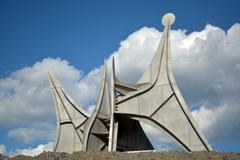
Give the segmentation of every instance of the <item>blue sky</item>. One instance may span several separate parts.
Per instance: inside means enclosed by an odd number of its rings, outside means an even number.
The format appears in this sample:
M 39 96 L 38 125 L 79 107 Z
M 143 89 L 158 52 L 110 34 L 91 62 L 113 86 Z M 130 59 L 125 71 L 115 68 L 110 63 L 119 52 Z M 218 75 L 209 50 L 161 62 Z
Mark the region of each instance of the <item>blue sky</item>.
M 230 0 L 192 1 L 188 0 L 180 1 L 167 0 L 169 1 L 154 0 L 148 1 L 144 0 L 120 1 L 100 1 L 84 0 L 78 1 L 48 0 L 25 0 L 21 1 L 15 0 L 0 0 L 0 83 L 2 83 L 2 93 L 10 99 L 13 95 L 17 100 L 19 97 L 13 87 L 16 83 L 20 84 L 19 89 L 26 79 L 27 90 L 32 87 L 27 76 L 28 70 L 32 73 L 45 65 L 45 67 L 53 66 L 57 67 L 62 65 L 62 70 L 66 69 L 67 75 L 59 78 L 61 79 L 73 95 L 80 91 L 72 89 L 71 83 L 81 84 L 98 83 L 97 77 L 100 73 L 98 71 L 104 59 L 115 53 L 121 55 L 119 50 L 123 45 L 119 43 L 123 41 L 130 43 L 131 39 L 130 35 L 134 36 L 151 33 L 159 36 L 163 28 L 161 21 L 162 16 L 167 12 L 173 12 L 176 16 L 176 21 L 172 28 L 176 32 L 172 35 L 182 34 L 180 38 L 189 37 L 192 32 L 215 32 L 214 27 L 218 27 L 220 37 L 223 33 L 228 34 L 228 30 L 235 24 L 240 22 L 240 2 L 236 0 Z M 44 128 L 44 121 L 40 124 L 35 121 L 32 125 L 26 122 L 20 114 L 12 115 L 18 117 L 12 122 L 8 122 L 7 118 L 3 118 L 0 124 L 0 144 L 4 145 L 8 153 L 13 152 L 17 153 L 16 149 L 33 148 L 40 144 L 45 144 L 53 140 L 55 127 L 55 121 L 53 106 L 49 107 L 51 96 L 49 95 L 39 100 L 45 100 L 49 103 L 44 104 L 43 102 L 35 103 L 28 99 L 24 99 L 23 105 L 27 104 L 33 107 L 39 107 L 39 114 L 35 114 L 39 119 L 46 118 L 48 127 L 47 131 L 36 136 L 36 126 Z M 195 84 L 185 82 L 180 74 L 186 74 L 185 78 L 194 71 L 188 71 L 180 73 L 176 72 L 176 77 L 179 82 L 183 95 L 186 95 L 188 104 L 198 108 L 195 114 L 199 115 L 203 114 L 204 109 L 208 109 L 205 115 L 217 111 L 221 114 L 224 107 L 236 102 L 236 98 L 230 98 L 223 102 L 218 101 L 225 94 L 215 90 L 207 89 L 198 94 L 193 91 L 199 88 L 192 88 Z M 235 151 L 239 152 L 240 144 L 239 136 L 237 136 L 235 141 L 226 139 L 226 142 L 223 137 L 232 136 L 228 131 L 222 137 L 210 139 L 211 144 L 218 150 Z M 92 86 L 96 91 L 92 94 L 73 97 L 86 106 L 94 105 L 94 97 L 96 97 L 98 86 Z M 129 71 L 123 69 L 119 71 L 119 75 L 129 80 L 135 79 L 140 73 L 142 69 L 136 68 L 136 70 L 132 69 L 128 74 L 123 72 Z M 231 70 L 230 64 L 236 64 L 240 69 L 240 65 L 236 59 L 230 59 L 228 65 L 222 68 L 220 64 L 221 60 L 214 61 L 222 74 L 221 70 L 226 71 L 225 76 L 228 76 L 227 71 Z M 229 94 L 224 97 L 235 97 L 240 92 L 236 86 L 236 90 L 229 90 Z M 0 105 L 4 111 L 11 111 L 11 104 L 1 102 Z M 34 138 L 22 141 L 25 134 Z M 18 128 L 23 136 L 19 137 L 15 134 Z M 215 134 L 208 130 L 206 132 L 210 137 Z M 205 83 L 218 81 L 210 78 Z M 23 117 L 26 113 L 29 116 L 32 112 L 23 112 Z M 214 75 L 215 71 L 211 72 L 205 74 L 209 75 Z M 47 132 L 53 134 L 44 137 Z M 232 79 L 239 79 L 232 74 Z M 240 128 L 236 121 L 235 127 Z M 209 28 L 206 27 L 207 23 L 211 25 Z M 48 106 L 49 110 L 43 107 L 41 106 Z M 119 63 L 122 59 L 119 55 Z M 210 48 L 206 53 L 210 53 Z M 122 61 L 122 65 L 127 63 Z M 181 65 L 176 62 L 176 66 Z M 29 89 L 29 94 L 33 93 Z M 39 98 L 34 96 L 30 98 Z M 207 97 L 213 97 L 211 100 Z M 93 75 L 96 76 L 94 80 Z
M 148 2 L 144 0 L 120 1 L 93 1 L 89 0 L 73 1 L 52 0 L 32 1 L 2 0 L 0 3 L 0 18 L 1 24 L 0 28 L 1 34 L 0 39 L 1 67 L 0 74 L 4 75 L 19 68 L 29 65 L 46 57 L 60 57 L 68 60 L 75 66 L 82 69 L 87 72 L 97 65 L 102 64 L 102 60 L 118 48 L 120 41 L 126 38 L 129 34 L 143 26 L 148 26 L 162 29 L 160 24 L 161 16 L 165 13 L 171 11 L 177 15 L 177 20 L 173 28 L 187 29 L 189 32 L 193 31 L 203 29 L 207 23 L 218 26 L 224 29 L 228 29 L 233 24 L 239 21 L 239 2 L 236 0 L 225 1 L 221 0 L 203 1 L 176 1 L 170 0 L 166 1 L 152 0 Z M 86 59 L 92 59 L 90 64 Z

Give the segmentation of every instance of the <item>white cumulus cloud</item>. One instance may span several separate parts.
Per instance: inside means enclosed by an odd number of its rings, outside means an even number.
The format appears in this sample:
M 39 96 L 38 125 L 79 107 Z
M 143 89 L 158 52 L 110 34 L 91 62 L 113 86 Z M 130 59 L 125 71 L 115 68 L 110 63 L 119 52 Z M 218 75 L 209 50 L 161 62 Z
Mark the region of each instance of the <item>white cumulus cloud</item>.
M 53 140 L 55 135 L 55 125 L 54 125 L 47 123 L 44 123 L 40 124 L 35 124 L 32 126 L 22 127 L 11 129 L 8 133 L 8 137 L 12 139 L 14 139 L 20 142 L 25 143 L 31 143 L 35 140 Z
M 38 155 L 43 152 L 46 151 L 52 151 L 53 143 L 54 142 L 50 142 L 46 144 L 40 144 L 36 147 L 34 148 L 30 148 L 32 147 L 25 149 L 15 149 L 17 150 L 13 152 L 15 153 L 11 153 L 10 152 L 11 156 L 20 155 L 35 156 Z

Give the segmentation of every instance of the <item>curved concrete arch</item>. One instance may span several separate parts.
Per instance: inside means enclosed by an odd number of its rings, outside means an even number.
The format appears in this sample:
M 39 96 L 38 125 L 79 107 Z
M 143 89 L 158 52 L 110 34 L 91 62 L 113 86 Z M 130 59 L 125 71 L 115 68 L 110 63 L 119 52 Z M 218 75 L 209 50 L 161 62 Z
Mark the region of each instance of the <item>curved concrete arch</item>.
M 165 133 L 166 134 L 173 140 L 178 144 L 185 150 L 190 152 L 192 150 L 187 146 L 172 132 L 167 128 L 161 124 L 156 120 L 148 117 L 144 115 L 134 114 L 124 114 L 118 113 L 120 114 L 116 114 L 119 116 L 123 115 L 122 116 L 127 119 L 132 119 L 136 120 L 140 122 L 142 122 L 150 126 L 151 126 L 160 131 L 164 131 Z

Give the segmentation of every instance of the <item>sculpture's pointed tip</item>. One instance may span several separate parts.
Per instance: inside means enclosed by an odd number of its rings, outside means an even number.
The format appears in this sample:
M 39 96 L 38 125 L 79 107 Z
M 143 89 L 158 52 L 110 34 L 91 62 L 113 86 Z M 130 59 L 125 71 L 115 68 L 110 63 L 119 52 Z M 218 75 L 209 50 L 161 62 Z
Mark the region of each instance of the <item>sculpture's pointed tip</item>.
M 115 59 L 113 55 L 112 60 L 112 65 L 115 66 Z
M 54 73 L 50 72 L 48 72 L 48 78 L 51 85 L 57 87 L 61 87 L 61 85 L 57 78 L 55 77 Z
M 105 57 L 104 61 L 104 65 L 105 65 L 109 62 L 108 61 Z
M 164 26 L 168 25 L 172 25 L 175 21 L 175 15 L 172 13 L 168 13 L 164 15 L 162 19 L 162 23 Z
M 115 61 L 114 55 L 112 58 L 112 61 Z
M 48 72 L 48 78 L 51 88 L 54 88 L 54 77 L 52 73 L 50 72 Z
M 105 61 L 104 64 L 103 68 L 104 72 L 104 74 L 107 73 L 107 61 Z
M 48 77 L 51 78 L 54 76 L 52 74 L 49 70 L 48 72 Z
M 56 79 L 54 73 L 53 73 L 49 71 L 48 74 L 49 79 L 52 81 L 56 81 Z
M 52 82 L 53 76 L 51 72 L 49 70 L 48 75 L 48 79 L 51 84 L 52 84 Z

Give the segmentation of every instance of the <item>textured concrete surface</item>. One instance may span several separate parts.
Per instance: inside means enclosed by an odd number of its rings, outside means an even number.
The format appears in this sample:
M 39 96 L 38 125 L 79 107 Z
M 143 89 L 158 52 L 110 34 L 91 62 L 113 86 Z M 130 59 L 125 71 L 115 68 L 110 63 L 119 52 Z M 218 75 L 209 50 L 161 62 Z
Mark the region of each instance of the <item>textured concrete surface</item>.
M 132 153 L 110 152 L 76 152 L 72 154 L 52 152 L 44 152 L 39 155 L 34 157 L 26 156 L 18 156 L 10 158 L 1 156 L 0 154 L 0 160 L 54 160 L 240 160 L 240 153 L 234 153 L 214 152 L 194 152 L 190 153 L 182 152 L 152 152 Z

